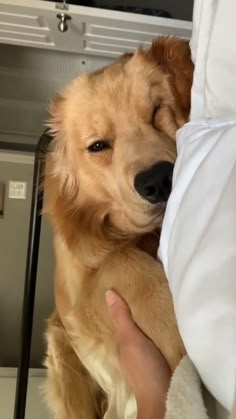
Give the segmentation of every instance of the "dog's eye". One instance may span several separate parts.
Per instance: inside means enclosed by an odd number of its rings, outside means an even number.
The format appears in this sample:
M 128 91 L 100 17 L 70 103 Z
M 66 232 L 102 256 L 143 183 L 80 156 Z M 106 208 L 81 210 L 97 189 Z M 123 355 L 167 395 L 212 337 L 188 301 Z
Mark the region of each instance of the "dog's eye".
M 105 150 L 109 148 L 110 148 L 110 144 L 108 142 L 104 141 L 100 140 L 102 141 L 97 141 L 92 144 L 88 147 L 88 151 L 92 153 L 100 152 Z
M 154 108 L 154 110 L 152 114 L 152 124 L 153 126 L 155 122 L 155 118 L 157 113 L 160 109 L 161 108 L 160 104 L 158 105 Z

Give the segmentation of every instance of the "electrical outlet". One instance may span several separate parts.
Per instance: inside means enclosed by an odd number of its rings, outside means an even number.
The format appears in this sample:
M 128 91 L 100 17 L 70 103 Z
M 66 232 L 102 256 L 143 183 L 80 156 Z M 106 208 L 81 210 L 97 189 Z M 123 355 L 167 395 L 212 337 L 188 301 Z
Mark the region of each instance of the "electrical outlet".
M 26 182 L 14 181 L 9 181 L 9 190 L 8 197 L 11 199 L 26 199 L 27 193 L 27 184 Z

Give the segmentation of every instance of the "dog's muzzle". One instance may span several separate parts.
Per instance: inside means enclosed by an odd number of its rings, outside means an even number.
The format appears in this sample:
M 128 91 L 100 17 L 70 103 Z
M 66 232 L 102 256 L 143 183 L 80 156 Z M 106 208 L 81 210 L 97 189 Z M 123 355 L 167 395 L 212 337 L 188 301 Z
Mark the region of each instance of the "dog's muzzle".
M 172 163 L 165 161 L 161 162 L 158 162 L 148 169 L 141 172 L 136 175 L 134 181 L 134 185 L 135 189 L 143 199 L 147 200 L 149 203 L 153 204 L 162 203 L 167 201 L 171 192 L 172 186 L 172 182 L 173 170 L 174 166 Z

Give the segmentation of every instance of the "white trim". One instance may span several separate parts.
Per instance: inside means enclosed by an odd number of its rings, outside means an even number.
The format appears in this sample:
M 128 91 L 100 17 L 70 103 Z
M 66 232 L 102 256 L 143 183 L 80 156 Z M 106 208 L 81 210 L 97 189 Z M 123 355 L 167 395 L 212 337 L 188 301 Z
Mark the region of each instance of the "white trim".
M 1 153 L 0 151 L 0 162 L 14 163 L 21 164 L 33 165 L 34 163 L 34 157 L 32 154 L 28 153 L 27 154 L 19 152 L 6 152 L 2 151 Z M 0 369 L 1 371 L 1 367 Z

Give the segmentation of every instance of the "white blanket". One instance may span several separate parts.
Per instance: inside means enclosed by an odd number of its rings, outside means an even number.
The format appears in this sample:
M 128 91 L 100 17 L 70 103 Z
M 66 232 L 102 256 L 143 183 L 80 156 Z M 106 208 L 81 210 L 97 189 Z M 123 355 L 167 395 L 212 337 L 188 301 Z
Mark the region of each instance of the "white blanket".
M 188 353 L 206 386 L 215 398 L 229 411 L 232 407 L 235 389 L 236 369 L 236 78 L 234 74 L 236 70 L 236 4 L 235 0 L 195 0 L 193 36 L 191 42 L 192 55 L 196 66 L 192 94 L 191 121 L 178 132 L 177 139 L 178 156 L 174 173 L 173 190 L 168 204 L 162 232 L 159 254 L 163 262 L 173 296 L 178 324 Z
M 236 25 L 235 20 L 236 8 L 236 4 L 235 0 L 195 0 L 194 4 L 193 25 L 193 31 L 190 43 L 193 61 L 195 64 L 194 79 L 192 93 L 191 120 L 195 120 L 204 117 L 227 117 L 235 115 L 236 107 L 236 81 L 235 77 L 236 63 Z

